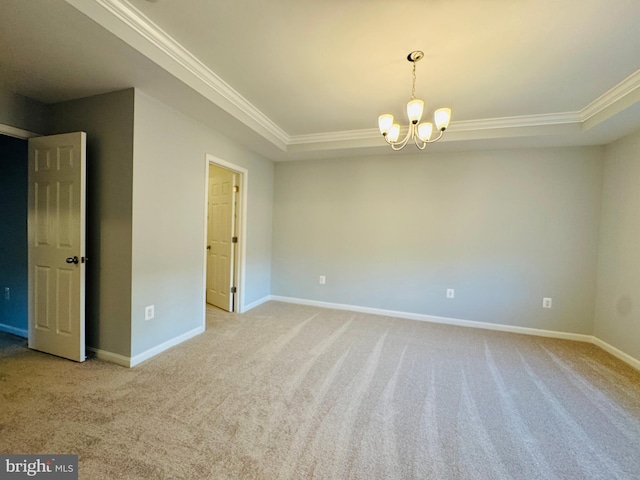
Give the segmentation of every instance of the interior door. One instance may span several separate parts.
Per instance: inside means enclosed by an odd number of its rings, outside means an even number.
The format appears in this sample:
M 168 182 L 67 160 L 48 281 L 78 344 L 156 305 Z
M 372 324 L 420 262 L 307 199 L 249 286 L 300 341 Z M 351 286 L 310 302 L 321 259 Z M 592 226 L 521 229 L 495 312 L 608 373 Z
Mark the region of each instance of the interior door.
M 207 279 L 206 298 L 207 302 L 227 311 L 233 311 L 233 295 L 232 291 L 234 270 L 233 265 L 234 254 L 235 204 L 235 194 L 237 178 L 236 173 L 212 164 L 209 169 L 208 228 L 207 261 Z
M 85 360 L 85 193 L 86 134 L 81 132 L 29 139 L 28 206 L 28 262 L 29 348 L 41 351 L 80 362 Z

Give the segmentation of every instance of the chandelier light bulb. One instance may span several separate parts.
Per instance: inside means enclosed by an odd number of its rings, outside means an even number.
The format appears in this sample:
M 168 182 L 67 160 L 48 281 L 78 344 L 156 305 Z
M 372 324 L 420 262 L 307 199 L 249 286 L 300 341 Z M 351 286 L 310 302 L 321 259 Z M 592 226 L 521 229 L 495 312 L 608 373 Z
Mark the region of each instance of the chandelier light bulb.
M 387 136 L 389 142 L 393 143 L 397 142 L 400 134 L 400 125 L 398 124 L 393 124 L 391 127 L 389 132 Z
M 432 133 L 433 129 L 433 125 L 430 121 L 426 123 L 422 123 L 418 125 L 418 136 L 420 140 L 424 142 L 428 142 L 430 140 Z
M 419 123 L 422 116 L 423 111 L 424 107 L 424 101 L 417 99 L 413 99 L 407 103 L 407 115 L 411 123 L 415 125 Z
M 379 116 L 378 124 L 379 126 L 380 133 L 383 135 L 387 135 L 389 132 L 392 126 L 393 122 L 393 115 L 388 114 L 384 114 Z
M 444 131 L 448 126 L 450 122 L 451 114 L 451 108 L 441 108 L 436 110 L 434 114 L 435 124 L 436 122 L 436 128 L 440 131 Z

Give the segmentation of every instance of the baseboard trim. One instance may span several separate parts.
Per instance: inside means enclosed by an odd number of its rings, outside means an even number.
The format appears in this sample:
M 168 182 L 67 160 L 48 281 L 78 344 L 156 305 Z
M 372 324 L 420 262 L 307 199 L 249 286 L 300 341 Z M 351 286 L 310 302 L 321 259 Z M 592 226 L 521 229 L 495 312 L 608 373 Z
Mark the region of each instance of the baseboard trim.
M 129 357 L 92 347 L 87 346 L 87 350 L 94 352 L 97 358 L 129 368 L 131 368 L 170 348 L 179 344 L 205 331 L 204 325 L 174 338 L 133 357 Z
M 445 317 L 390 310 L 381 309 L 303 299 L 290 297 L 276 296 L 271 296 L 271 300 L 295 304 L 314 306 L 343 310 L 415 320 L 448 325 L 476 328 L 522 334 L 570 340 L 591 343 L 593 337 L 589 335 L 555 331 L 540 329 L 474 321 Z
M 206 330 L 204 326 L 200 326 L 174 338 L 132 357 L 131 358 L 129 367 L 133 367 L 172 347 L 177 345 L 202 333 Z
M 592 342 L 593 344 L 606 351 L 617 358 L 628 364 L 640 372 L 640 360 L 637 359 L 602 340 L 594 336 Z
M 8 325 L 0 323 L 0 331 L 4 331 L 4 332 L 19 336 L 24 338 L 28 338 L 28 330 L 22 329 Z
M 126 356 L 88 346 L 85 348 L 90 351 L 95 353 L 96 357 L 102 360 L 117 364 L 128 368 L 131 367 L 131 358 Z
M 584 342 L 594 344 L 639 371 L 640 371 L 640 361 L 628 354 L 592 335 L 571 333 L 524 327 L 520 327 L 450 318 L 396 311 L 311 300 L 290 297 L 270 295 L 270 300 L 288 303 L 359 312 L 435 323 L 507 332 Z
M 262 298 L 247 305 L 244 305 L 241 313 L 244 313 L 265 303 L 271 300 L 273 296 L 269 295 Z

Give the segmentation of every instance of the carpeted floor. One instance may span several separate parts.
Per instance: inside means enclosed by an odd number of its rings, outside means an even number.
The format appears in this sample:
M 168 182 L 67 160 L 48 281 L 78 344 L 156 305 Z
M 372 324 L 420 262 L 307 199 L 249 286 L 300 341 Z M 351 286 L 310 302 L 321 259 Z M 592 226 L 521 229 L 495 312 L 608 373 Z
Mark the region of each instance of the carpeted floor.
M 0 333 L 0 453 L 79 454 L 80 479 L 607 479 L 640 479 L 640 374 L 595 346 L 587 344 L 270 302 L 240 316 L 210 309 L 206 332 L 130 370 L 92 358 L 82 365 L 25 349 L 25 340 Z

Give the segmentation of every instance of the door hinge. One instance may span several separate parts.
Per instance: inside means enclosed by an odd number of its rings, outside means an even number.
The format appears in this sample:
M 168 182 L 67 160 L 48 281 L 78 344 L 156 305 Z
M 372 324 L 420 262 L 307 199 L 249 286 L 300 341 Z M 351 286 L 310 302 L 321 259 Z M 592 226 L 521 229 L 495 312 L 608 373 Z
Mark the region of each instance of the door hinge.
M 238 238 L 239 237 L 236 236 L 232 237 L 232 243 L 238 243 Z
M 230 292 L 233 294 L 237 293 L 237 289 L 234 285 L 232 288 L 231 286 Z
M 233 191 L 234 193 L 238 193 L 239 191 L 239 185 L 238 187 L 237 185 L 233 187 Z

